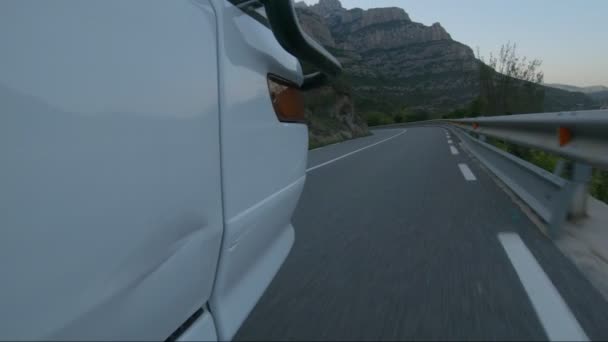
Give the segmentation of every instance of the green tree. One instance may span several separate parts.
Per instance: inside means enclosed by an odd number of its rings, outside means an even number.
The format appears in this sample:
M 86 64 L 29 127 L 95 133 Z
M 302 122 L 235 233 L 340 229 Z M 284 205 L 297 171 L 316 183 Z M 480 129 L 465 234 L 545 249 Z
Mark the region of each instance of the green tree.
M 594 197 L 607 203 L 608 203 L 608 171 L 604 171 L 596 169 L 593 172 L 592 179 L 590 185 L 590 192 Z
M 482 113 L 486 115 L 501 115 L 513 113 L 543 112 L 544 90 L 542 84 L 545 75 L 540 68 L 543 62 L 538 59 L 530 59 L 518 55 L 516 44 L 508 42 L 502 46 L 497 56 L 491 54 L 487 60 L 477 51 L 477 56 L 481 62 L 479 73 L 480 96 L 471 107 L 476 106 L 470 111 Z
M 408 111 L 405 117 L 405 122 L 411 122 L 428 120 L 430 118 L 430 114 L 427 110 L 421 109 L 414 109 L 416 110 Z
M 394 118 L 391 116 L 383 112 L 377 111 L 371 111 L 364 114 L 368 126 L 373 126 L 390 124 L 394 123 Z

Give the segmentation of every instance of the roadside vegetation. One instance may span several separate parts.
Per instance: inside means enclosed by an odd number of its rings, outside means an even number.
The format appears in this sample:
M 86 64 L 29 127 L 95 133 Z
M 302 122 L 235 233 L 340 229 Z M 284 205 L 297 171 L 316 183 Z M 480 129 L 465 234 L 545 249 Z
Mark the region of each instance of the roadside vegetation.
M 407 122 L 421 121 L 430 119 L 430 113 L 422 109 L 408 109 L 406 108 L 390 114 L 385 112 L 375 111 L 370 111 L 363 113 L 363 115 L 366 121 L 368 126 L 374 126 Z

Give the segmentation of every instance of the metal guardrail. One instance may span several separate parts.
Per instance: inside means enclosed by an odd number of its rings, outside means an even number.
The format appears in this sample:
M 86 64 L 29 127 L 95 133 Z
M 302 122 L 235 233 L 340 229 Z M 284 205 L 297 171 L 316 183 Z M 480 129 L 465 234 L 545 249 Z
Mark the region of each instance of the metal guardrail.
M 447 121 L 465 130 L 511 142 L 516 144 L 538 149 L 558 155 L 565 158 L 589 164 L 604 169 L 608 169 L 608 110 L 595 110 L 593 111 L 583 111 L 514 115 L 470 118 Z
M 608 170 L 608 110 L 513 115 L 446 120 L 433 120 L 378 126 L 373 128 L 392 128 L 418 126 L 434 126 L 441 125 L 450 128 L 460 139 L 468 150 L 547 223 L 547 234 L 551 237 L 557 236 L 561 225 L 568 216 L 581 218 L 585 215 L 588 192 L 588 184 L 591 178 L 591 165 Z M 486 136 L 537 149 L 575 161 L 572 176 L 569 180 L 559 177 L 564 164 L 559 162 L 555 172 L 551 173 L 485 142 Z
M 441 119 L 376 126 L 371 128 L 377 129 L 450 123 L 465 130 L 482 135 L 496 138 L 511 142 L 515 144 L 534 148 L 558 155 L 568 159 L 585 163 L 603 169 L 608 169 L 608 110 L 590 110 L 582 111 L 494 116 L 485 116 L 461 119 Z
M 547 171 L 535 165 L 523 160 L 481 140 L 473 137 L 460 129 L 448 126 L 454 134 L 458 136 L 464 147 L 519 197 L 547 224 L 546 234 L 551 237 L 556 237 L 561 226 L 567 217 L 568 209 L 571 203 L 576 185 L 572 182 Z

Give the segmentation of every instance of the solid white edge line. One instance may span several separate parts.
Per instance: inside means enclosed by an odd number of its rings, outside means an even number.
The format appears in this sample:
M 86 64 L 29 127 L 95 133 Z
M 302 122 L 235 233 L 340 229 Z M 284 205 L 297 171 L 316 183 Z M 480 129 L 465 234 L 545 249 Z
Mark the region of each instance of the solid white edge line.
M 339 160 L 356 153 L 384 142 L 394 138 L 403 134 L 408 130 L 404 128 L 404 130 L 397 134 L 390 137 L 377 142 L 359 149 L 348 153 L 341 156 L 306 169 L 306 172 L 308 172 L 329 164 Z
M 454 155 L 458 155 L 459 153 L 459 152 L 454 146 L 450 146 L 451 153 Z
M 589 339 L 549 278 L 543 270 L 517 233 L 509 232 L 498 233 L 498 238 L 501 243 L 517 274 L 550 341 L 588 341 Z
M 458 166 L 466 181 L 475 181 L 476 179 L 475 175 L 472 172 L 468 166 L 469 165 L 467 165 L 463 163 L 459 163 Z

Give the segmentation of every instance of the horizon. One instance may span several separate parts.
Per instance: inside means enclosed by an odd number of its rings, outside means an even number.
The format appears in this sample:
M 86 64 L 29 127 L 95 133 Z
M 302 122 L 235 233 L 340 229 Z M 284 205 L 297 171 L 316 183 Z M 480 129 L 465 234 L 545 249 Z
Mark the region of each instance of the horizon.
M 424 2 L 412 0 L 339 0 L 345 9 L 360 8 L 365 9 L 387 7 L 399 7 L 406 11 L 412 21 L 429 26 L 436 22 L 440 23 L 455 41 L 465 44 L 475 51 L 479 48 L 481 55 L 487 58 L 492 52 L 495 56 L 503 45 L 510 41 L 517 44 L 517 53 L 523 57 L 542 60 L 541 69 L 545 74 L 544 84 L 560 84 L 581 87 L 608 86 L 608 57 L 608 45 L 599 43 L 605 40 L 605 34 L 608 30 L 608 22 L 602 18 L 602 13 L 608 13 L 608 1 L 600 0 L 589 0 L 583 3 L 575 3 L 562 0 L 538 0 L 532 3 L 525 0 L 512 0 L 508 3 L 482 0 L 465 0 L 456 5 L 445 0 L 428 0 Z M 469 8 L 476 8 L 479 15 L 475 23 L 470 20 L 471 12 Z M 308 5 L 314 5 L 319 0 L 303 0 Z M 513 18 L 518 20 L 519 26 L 512 26 Z

